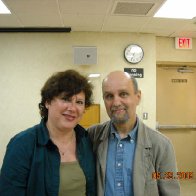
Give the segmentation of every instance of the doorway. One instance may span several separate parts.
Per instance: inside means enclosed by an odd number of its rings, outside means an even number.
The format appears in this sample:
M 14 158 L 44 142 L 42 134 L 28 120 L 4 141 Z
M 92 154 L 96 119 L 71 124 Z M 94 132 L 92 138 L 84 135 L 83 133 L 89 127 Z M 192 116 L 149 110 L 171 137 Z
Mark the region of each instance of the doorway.
M 179 71 L 184 68 L 180 66 L 168 65 L 157 65 L 157 102 L 157 106 L 156 117 L 158 126 L 158 130 L 171 139 L 176 153 L 177 163 L 179 171 L 186 172 L 194 172 L 196 175 L 196 156 L 194 155 L 196 150 L 196 128 L 193 127 L 196 126 L 196 67 L 183 67 L 188 69 L 185 71 Z

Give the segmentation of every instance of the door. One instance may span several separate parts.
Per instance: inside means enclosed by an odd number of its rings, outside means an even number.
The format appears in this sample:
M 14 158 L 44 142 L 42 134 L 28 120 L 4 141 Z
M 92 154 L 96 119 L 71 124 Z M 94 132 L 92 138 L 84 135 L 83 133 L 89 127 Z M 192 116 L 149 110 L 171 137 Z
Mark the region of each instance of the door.
M 178 170 L 181 172 L 196 172 L 196 158 L 195 154 L 196 148 L 196 129 L 191 127 L 196 124 L 196 67 L 185 71 L 180 71 L 179 68 L 181 67 L 173 67 L 170 65 L 166 66 L 157 66 L 157 112 L 156 110 L 157 115 L 156 117 L 159 125 L 165 125 L 158 130 L 165 135 L 170 138 L 174 146 L 176 154 Z
M 86 110 L 79 124 L 84 127 L 87 128 L 95 124 L 101 123 L 100 122 L 100 105 L 98 104 L 94 104 L 92 105 L 88 108 Z

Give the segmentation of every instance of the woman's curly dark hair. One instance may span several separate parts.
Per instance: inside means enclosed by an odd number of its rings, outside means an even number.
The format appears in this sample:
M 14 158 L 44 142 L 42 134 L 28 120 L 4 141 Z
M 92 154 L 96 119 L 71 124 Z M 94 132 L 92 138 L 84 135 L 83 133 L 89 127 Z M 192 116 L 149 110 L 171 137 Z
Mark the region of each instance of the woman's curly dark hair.
M 63 72 L 58 72 L 53 75 L 48 79 L 44 85 L 41 90 L 41 103 L 39 103 L 39 108 L 41 117 L 45 120 L 49 119 L 48 118 L 48 110 L 45 106 L 46 101 L 47 102 L 51 103 L 50 102 L 53 98 L 58 96 L 62 93 L 65 93 L 67 97 L 72 97 L 72 96 L 81 92 L 84 92 L 85 96 L 85 108 L 89 107 L 92 103 L 92 91 L 93 87 L 91 83 L 89 83 L 87 78 L 76 71 L 74 70 L 67 70 Z

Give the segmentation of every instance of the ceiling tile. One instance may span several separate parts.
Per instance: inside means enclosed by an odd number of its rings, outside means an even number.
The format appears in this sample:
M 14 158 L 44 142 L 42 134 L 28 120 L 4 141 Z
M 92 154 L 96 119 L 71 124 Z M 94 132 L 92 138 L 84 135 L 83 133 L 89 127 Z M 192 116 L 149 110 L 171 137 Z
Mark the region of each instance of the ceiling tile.
M 16 27 L 20 26 L 20 23 L 15 16 L 11 15 L 4 15 L 0 16 L 0 27 Z
M 3 0 L 13 14 L 9 15 L 4 15 L 0 14 L 0 27 L 65 27 L 69 26 L 72 27 L 72 31 L 76 31 L 121 32 L 151 33 L 153 33 L 158 36 L 176 36 L 176 35 L 196 37 L 195 33 L 196 31 L 196 19 L 190 20 L 165 19 L 161 18 L 154 18 L 152 17 L 156 10 L 162 5 L 165 0 Z M 149 12 L 146 16 L 141 16 L 141 17 L 129 15 L 118 14 L 114 14 L 115 7 L 123 3 L 128 3 L 133 5 L 133 3 L 154 4 L 153 8 Z M 137 8 L 134 6 L 133 10 Z M 147 8 L 141 7 L 145 10 Z
M 60 10 L 62 14 L 69 14 L 73 13 L 80 14 L 106 14 L 108 9 L 109 4 L 111 1 L 112 0 L 106 1 L 108 0 L 76 0 L 68 1 L 60 0 L 59 2 Z

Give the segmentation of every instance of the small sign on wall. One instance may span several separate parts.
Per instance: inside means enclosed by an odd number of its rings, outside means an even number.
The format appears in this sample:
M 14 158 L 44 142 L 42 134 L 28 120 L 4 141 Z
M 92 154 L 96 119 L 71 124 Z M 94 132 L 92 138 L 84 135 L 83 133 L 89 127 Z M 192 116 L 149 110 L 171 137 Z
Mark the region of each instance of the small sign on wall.
M 174 83 L 187 83 L 187 79 L 171 79 L 171 82 Z
M 128 73 L 136 78 L 143 78 L 144 76 L 144 72 L 143 68 L 124 68 L 124 71 Z
M 175 40 L 175 48 L 178 49 L 192 49 L 192 38 L 182 37 L 176 37 Z

